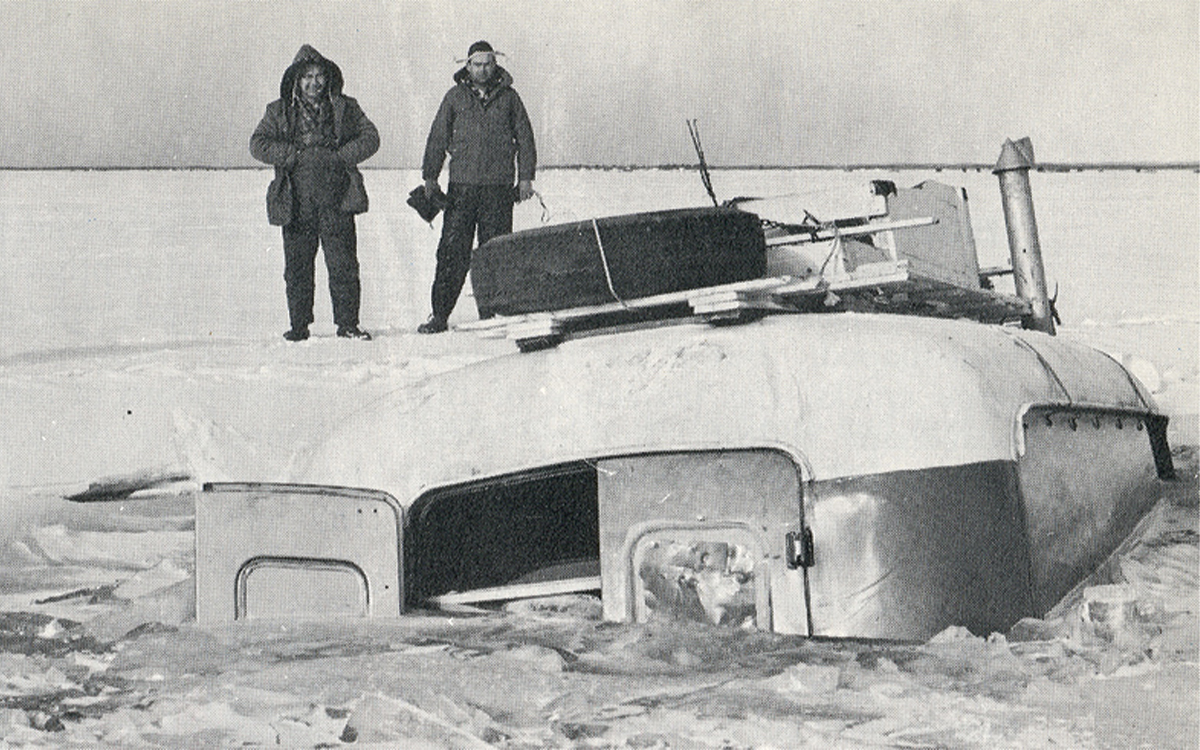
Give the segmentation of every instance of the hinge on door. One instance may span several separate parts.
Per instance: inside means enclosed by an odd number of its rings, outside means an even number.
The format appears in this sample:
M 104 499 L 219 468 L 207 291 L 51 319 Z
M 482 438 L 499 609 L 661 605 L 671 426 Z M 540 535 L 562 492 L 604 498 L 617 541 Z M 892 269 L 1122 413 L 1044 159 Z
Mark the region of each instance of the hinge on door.
M 814 546 L 811 528 L 805 527 L 799 532 L 788 532 L 785 539 L 785 552 L 788 569 L 806 568 L 812 566 L 814 561 Z

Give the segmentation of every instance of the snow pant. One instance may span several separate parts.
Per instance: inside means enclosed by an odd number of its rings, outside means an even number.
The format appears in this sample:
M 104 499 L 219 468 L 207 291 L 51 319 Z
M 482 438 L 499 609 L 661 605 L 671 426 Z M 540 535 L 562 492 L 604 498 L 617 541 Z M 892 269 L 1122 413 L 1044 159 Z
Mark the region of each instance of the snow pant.
M 293 329 L 306 327 L 313 322 L 315 260 L 319 245 L 323 249 L 335 324 L 339 327 L 353 327 L 358 325 L 361 292 L 354 215 L 340 211 L 336 205 L 298 205 L 293 221 L 282 228 L 285 260 L 284 274 L 290 321 Z
M 503 185 L 474 185 L 450 183 L 447 194 L 448 206 L 443 217 L 442 233 L 437 250 L 437 263 L 431 296 L 433 316 L 444 321 L 448 319 L 454 308 L 469 271 L 472 248 L 477 233 L 479 245 L 494 237 L 512 232 L 513 200 L 513 187 Z M 491 313 L 483 309 L 477 309 L 481 318 L 491 317 Z

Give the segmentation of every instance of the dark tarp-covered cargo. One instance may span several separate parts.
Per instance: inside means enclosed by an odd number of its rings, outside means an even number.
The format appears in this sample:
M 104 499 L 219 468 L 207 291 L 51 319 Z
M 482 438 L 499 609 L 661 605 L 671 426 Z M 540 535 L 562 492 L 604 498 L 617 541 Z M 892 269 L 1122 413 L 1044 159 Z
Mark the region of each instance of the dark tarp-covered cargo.
M 532 229 L 492 238 L 473 254 L 471 272 L 472 285 L 481 313 L 512 315 L 592 305 L 747 280 L 766 275 L 766 245 L 758 216 L 732 208 L 699 208 L 626 215 Z

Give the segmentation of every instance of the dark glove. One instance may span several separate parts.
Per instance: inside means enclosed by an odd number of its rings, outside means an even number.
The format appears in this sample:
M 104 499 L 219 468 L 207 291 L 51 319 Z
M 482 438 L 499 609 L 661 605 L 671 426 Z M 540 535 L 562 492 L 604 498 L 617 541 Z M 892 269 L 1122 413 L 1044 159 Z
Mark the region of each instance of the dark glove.
M 411 190 L 406 203 L 417 211 L 421 218 L 428 222 L 432 222 L 439 212 L 445 209 L 447 205 L 447 198 L 440 190 L 436 190 L 432 197 L 428 197 L 428 190 L 427 185 L 419 185 Z

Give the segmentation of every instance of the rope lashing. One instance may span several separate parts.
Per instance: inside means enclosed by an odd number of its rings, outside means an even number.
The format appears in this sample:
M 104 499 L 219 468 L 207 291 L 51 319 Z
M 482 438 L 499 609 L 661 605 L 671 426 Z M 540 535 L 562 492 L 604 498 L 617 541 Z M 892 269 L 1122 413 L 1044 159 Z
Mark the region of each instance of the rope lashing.
M 537 198 L 542 210 L 541 219 L 540 218 L 542 224 L 548 223 L 549 215 L 549 211 L 540 192 L 536 191 L 533 191 L 533 196 Z
M 822 277 L 825 275 L 825 271 L 830 261 L 835 257 L 842 252 L 842 237 L 839 228 L 835 222 L 829 222 L 822 225 L 821 229 L 831 229 L 834 235 L 830 251 L 823 262 L 817 275 Z
M 627 308 L 625 301 L 618 295 L 614 287 L 609 266 L 602 241 L 600 235 L 596 219 L 592 217 L 591 222 L 605 276 L 608 289 L 613 298 L 623 307 Z

